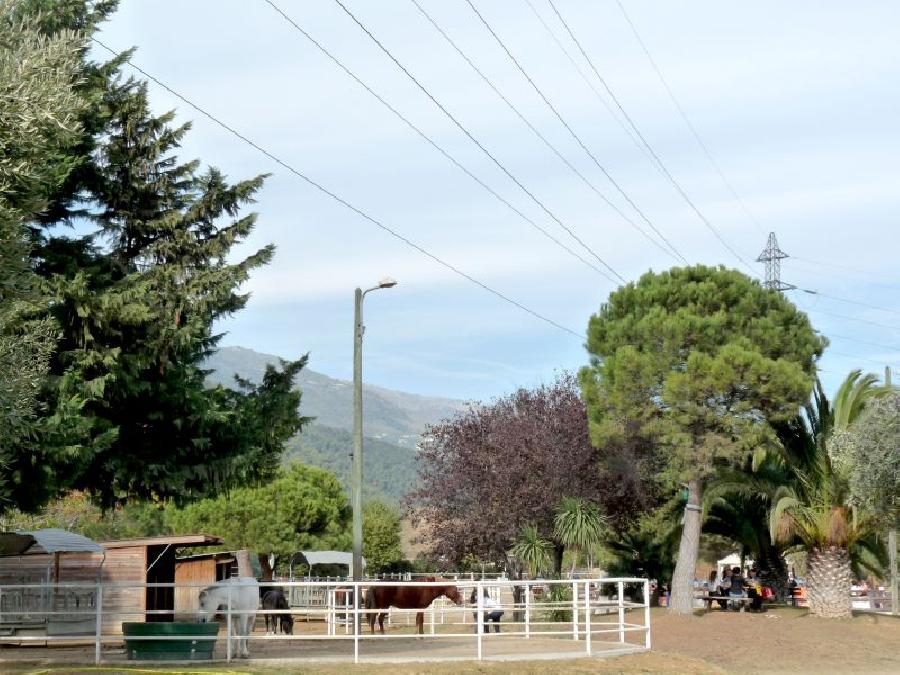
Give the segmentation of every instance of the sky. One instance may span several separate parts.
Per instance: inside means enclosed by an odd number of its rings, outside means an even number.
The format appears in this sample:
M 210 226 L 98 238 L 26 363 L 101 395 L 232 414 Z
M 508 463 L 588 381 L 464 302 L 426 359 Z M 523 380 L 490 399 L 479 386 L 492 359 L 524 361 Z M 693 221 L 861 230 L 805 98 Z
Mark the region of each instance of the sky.
M 125 0 L 99 37 L 114 50 L 137 47 L 134 63 L 287 164 L 431 254 L 575 335 L 529 314 L 425 256 L 241 141 L 156 84 L 149 86 L 154 111 L 176 110 L 180 121 L 194 121 L 181 155 L 221 168 L 233 181 L 271 172 L 253 208 L 259 215 L 256 231 L 236 254 L 247 255 L 268 242 L 277 245 L 276 258 L 244 287 L 252 295 L 246 309 L 221 324 L 223 343 L 292 358 L 309 352 L 311 369 L 345 379 L 352 374 L 353 290 L 392 276 L 399 285 L 365 297 L 364 379 L 369 383 L 421 394 L 481 400 L 551 380 L 558 372 L 587 364 L 583 336 L 588 320 L 618 283 L 682 263 L 648 227 L 648 220 L 689 263 L 725 264 L 761 277 L 765 267 L 755 261 L 773 230 L 783 251 L 782 280 L 819 293 L 787 292 L 832 344 L 820 364 L 826 389 L 832 392 L 850 369 L 900 369 L 900 247 L 898 243 L 900 70 L 900 3 L 824 1 L 731 3 L 622 0 L 625 9 L 679 104 L 715 162 L 714 166 L 689 129 L 615 1 L 552 0 L 591 62 L 587 62 L 547 0 L 471 0 L 548 102 L 529 83 L 465 0 L 415 0 L 504 96 L 585 179 L 568 166 L 500 99 L 409 0 L 340 0 L 419 82 L 520 184 L 515 182 L 437 107 L 333 0 L 275 0 L 286 15 L 484 185 L 479 184 L 427 142 L 319 50 L 265 0 Z M 697 210 L 726 243 L 726 247 L 670 182 L 629 126 L 622 109 Z M 609 97 L 592 64 L 622 107 Z

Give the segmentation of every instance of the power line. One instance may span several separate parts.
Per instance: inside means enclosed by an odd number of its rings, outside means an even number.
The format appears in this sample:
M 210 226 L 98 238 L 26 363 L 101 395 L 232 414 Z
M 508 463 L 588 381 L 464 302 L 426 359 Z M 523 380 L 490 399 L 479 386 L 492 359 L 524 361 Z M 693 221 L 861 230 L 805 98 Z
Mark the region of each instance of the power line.
M 886 349 L 892 351 L 900 353 L 900 347 L 874 342 L 864 340 L 848 336 L 839 335 L 831 333 L 823 333 L 828 337 L 855 342 L 866 345 L 882 349 Z
M 492 188 L 466 167 L 405 116 L 351 70 L 274 3 L 270 0 L 264 0 L 268 4 L 322 53 L 384 106 L 438 152 L 509 209 L 564 250 L 590 268 L 611 282 L 616 283 L 607 273 L 583 257 L 542 227 Z
M 618 6 L 641 48 L 657 75 L 680 116 L 725 186 L 738 203 L 749 220 L 757 227 L 760 232 L 765 233 L 765 230 L 748 208 L 744 201 L 727 178 L 683 108 L 674 93 L 638 31 L 634 23 L 627 12 L 621 0 L 616 0 Z
M 880 365 L 880 366 L 889 365 L 882 361 L 845 353 L 832 350 L 828 350 L 824 355 L 833 355 L 857 361 L 863 361 Z
M 900 332 L 900 326 L 894 326 L 876 322 L 861 318 L 828 312 L 817 309 L 804 309 L 808 313 L 813 313 L 843 320 L 852 321 Z
M 546 32 L 562 52 L 581 78 L 594 94 L 595 98 L 599 101 L 640 152 L 652 162 L 652 158 L 643 146 L 605 98 L 600 93 L 572 56 L 568 50 L 535 7 L 532 0 L 525 1 Z
M 664 236 L 611 175 L 582 140 L 525 70 L 486 20 L 470 0 L 465 0 L 471 9 L 532 87 L 590 159 L 607 178 L 616 189 L 648 225 L 677 255 L 687 265 L 686 259 L 670 241 Z
M 835 301 L 860 306 L 878 311 L 900 315 L 900 310 L 880 306 L 860 301 L 835 296 L 816 290 L 801 288 L 797 287 L 798 290 L 807 294 L 820 296 Z
M 92 35 L 92 41 L 102 47 L 168 92 L 216 124 L 319 191 L 418 252 L 493 295 L 544 322 L 581 340 L 585 339 L 585 335 L 568 328 L 522 304 L 440 258 L 370 215 L 361 209 L 293 167 L 210 113 L 134 63 L 122 53 L 116 51 Z
M 672 175 L 622 105 L 618 98 L 602 76 L 561 14 L 552 0 L 548 0 L 549 4 L 569 35 L 592 70 L 631 127 L 645 146 L 672 185 L 707 228 L 711 231 L 721 244 L 755 276 L 753 269 L 749 263 L 728 243 L 717 229 L 700 210 L 678 182 Z
M 663 246 L 640 227 L 610 200 L 545 137 L 496 86 L 421 5 L 417 0 L 410 0 L 419 11 L 458 54 L 524 124 L 583 182 L 609 206 L 628 223 L 648 240 L 669 256 L 678 257 L 675 253 Z
M 461 131 L 540 208 L 610 272 L 622 282 L 627 281 L 589 246 L 570 228 L 564 223 L 513 174 L 441 103 L 412 74 L 345 5 L 341 0 L 333 0 L 382 51 L 432 102 Z M 266 0 L 270 5 L 272 0 Z

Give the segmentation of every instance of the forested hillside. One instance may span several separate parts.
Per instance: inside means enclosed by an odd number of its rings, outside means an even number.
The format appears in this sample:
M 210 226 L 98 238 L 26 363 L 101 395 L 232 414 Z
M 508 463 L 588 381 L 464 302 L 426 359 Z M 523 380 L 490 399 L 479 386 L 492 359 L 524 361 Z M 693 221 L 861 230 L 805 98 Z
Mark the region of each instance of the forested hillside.
M 376 497 L 396 503 L 415 487 L 416 477 L 415 459 L 417 442 L 426 425 L 440 421 L 462 408 L 462 402 L 456 400 L 421 396 L 370 386 L 364 386 L 364 429 L 366 434 L 364 464 L 366 497 Z M 305 368 L 295 382 L 302 392 L 301 414 L 315 419 L 287 443 L 283 462 L 297 460 L 332 471 L 348 486 L 352 447 L 352 383 L 332 378 Z M 261 375 L 267 364 L 277 364 L 278 357 L 239 347 L 225 347 L 209 358 L 205 365 L 212 371 L 208 377 L 209 382 L 233 386 L 235 374 L 255 382 Z

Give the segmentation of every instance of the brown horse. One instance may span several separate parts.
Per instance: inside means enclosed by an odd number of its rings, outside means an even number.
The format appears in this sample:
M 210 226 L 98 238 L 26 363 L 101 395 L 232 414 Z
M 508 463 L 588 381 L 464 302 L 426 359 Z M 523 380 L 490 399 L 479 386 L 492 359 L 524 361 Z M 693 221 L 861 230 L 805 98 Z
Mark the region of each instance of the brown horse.
M 366 609 L 371 611 L 366 615 L 372 634 L 375 634 L 375 622 L 377 618 L 381 634 L 385 634 L 383 622 L 387 612 L 374 612 L 370 610 L 386 610 L 391 607 L 395 607 L 399 609 L 426 609 L 438 597 L 444 596 L 456 604 L 461 605 L 463 601 L 460 593 L 456 586 L 450 585 L 442 586 L 376 586 L 370 587 L 366 599 Z M 424 612 L 417 612 L 416 617 L 417 634 L 424 634 Z M 445 580 L 433 577 L 426 577 L 423 581 L 432 582 Z

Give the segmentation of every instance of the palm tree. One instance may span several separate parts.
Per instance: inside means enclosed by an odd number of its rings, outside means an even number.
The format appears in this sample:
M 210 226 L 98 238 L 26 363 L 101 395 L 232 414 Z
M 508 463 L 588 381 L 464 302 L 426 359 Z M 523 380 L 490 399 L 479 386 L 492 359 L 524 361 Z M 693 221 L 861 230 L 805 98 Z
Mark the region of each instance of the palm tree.
M 812 400 L 806 405 L 802 414 L 784 429 L 780 435 L 792 478 L 789 483 L 781 486 L 772 494 L 769 518 L 769 531 L 774 542 L 788 544 L 807 551 L 807 591 L 811 614 L 826 617 L 846 617 L 851 615 L 850 588 L 852 563 L 870 567 L 878 561 L 878 544 L 873 538 L 873 520 L 851 503 L 846 478 L 836 471 L 828 454 L 827 445 L 835 431 L 850 426 L 864 409 L 867 401 L 883 392 L 873 375 L 863 375 L 857 370 L 850 373 L 839 389 L 832 408 L 818 382 Z
M 554 545 L 541 537 L 536 526 L 529 523 L 523 527 L 519 538 L 509 551 L 510 556 L 518 559 L 528 572 L 532 579 L 550 567 Z
M 787 584 L 784 552 L 807 549 L 810 608 L 812 613 L 824 616 L 845 615 L 850 611 L 849 589 L 851 568 L 877 570 L 882 556 L 868 517 L 863 513 L 850 507 L 845 478 L 834 471 L 827 452 L 827 445 L 834 431 L 849 427 L 863 411 L 867 402 L 883 392 L 873 375 L 863 375 L 858 370 L 850 373 L 839 389 L 832 408 L 818 381 L 811 400 L 798 417 L 775 427 L 781 446 L 776 450 L 760 450 L 742 471 L 724 471 L 706 493 L 704 508 L 708 515 L 705 531 L 727 535 L 754 554 L 780 597 Z
M 598 506 L 594 503 L 585 499 L 565 497 L 561 503 L 554 522 L 554 536 L 559 543 L 573 551 L 572 568 L 573 575 L 577 563 L 578 555 L 581 551 L 588 550 L 598 545 L 603 539 L 605 528 L 605 522 Z

